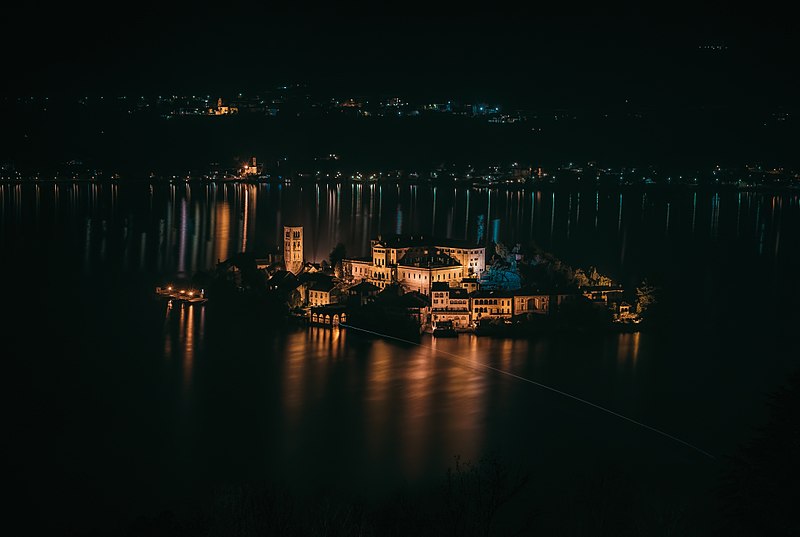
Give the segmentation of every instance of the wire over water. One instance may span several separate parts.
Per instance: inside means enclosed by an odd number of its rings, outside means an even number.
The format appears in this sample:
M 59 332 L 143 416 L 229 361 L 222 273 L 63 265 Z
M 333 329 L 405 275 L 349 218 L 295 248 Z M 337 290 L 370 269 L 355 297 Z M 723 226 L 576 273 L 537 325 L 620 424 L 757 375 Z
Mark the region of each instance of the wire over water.
M 666 432 L 609 409 L 587 400 L 550 386 L 492 366 L 478 362 L 474 364 L 465 364 L 463 357 L 453 353 L 427 345 L 385 334 L 341 323 L 341 327 L 352 329 L 382 337 L 395 340 L 429 349 L 436 352 L 450 356 L 459 360 L 458 364 L 478 370 L 477 366 L 525 382 L 582 403 L 656 433 L 692 449 L 716 461 L 716 458 L 712 454 L 688 442 Z

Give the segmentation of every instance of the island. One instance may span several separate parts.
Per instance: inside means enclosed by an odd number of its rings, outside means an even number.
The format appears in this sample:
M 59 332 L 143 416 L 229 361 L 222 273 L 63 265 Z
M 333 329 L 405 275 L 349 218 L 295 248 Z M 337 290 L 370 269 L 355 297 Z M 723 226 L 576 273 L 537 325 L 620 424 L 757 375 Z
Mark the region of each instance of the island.
M 517 244 L 510 248 L 501 242 L 492 242 L 488 252 L 482 237 L 472 242 L 417 234 L 380 236 L 371 240 L 369 256 L 350 256 L 340 242 L 321 263 L 304 260 L 303 226 L 284 226 L 283 247 L 260 258 L 251 253 L 240 253 L 193 277 L 191 285 L 204 290 L 204 298 L 238 310 L 256 310 L 274 323 L 291 322 L 305 326 L 332 329 L 353 329 L 365 335 L 417 341 L 422 334 L 451 336 L 461 333 L 500 337 L 526 337 L 537 333 L 566 330 L 632 332 L 647 327 L 659 290 L 645 280 L 631 292 L 593 267 L 576 269 L 533 244 L 527 247 Z

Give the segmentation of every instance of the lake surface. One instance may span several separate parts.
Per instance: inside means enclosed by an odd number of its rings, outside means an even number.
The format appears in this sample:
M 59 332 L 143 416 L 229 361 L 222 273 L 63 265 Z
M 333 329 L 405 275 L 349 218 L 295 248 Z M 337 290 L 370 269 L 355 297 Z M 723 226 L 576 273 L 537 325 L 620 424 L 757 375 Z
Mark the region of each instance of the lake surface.
M 795 337 L 798 291 L 793 284 L 800 262 L 800 198 L 796 192 L 665 189 L 503 191 L 425 185 L 156 183 L 0 185 L 0 241 L 5 291 L 4 354 L 10 364 L 6 408 L 12 480 L 19 516 L 33 517 L 30 530 L 103 527 L 194 501 L 220 486 L 255 479 L 284 484 L 302 493 L 388 498 L 400 488 L 436 484 L 457 455 L 473 461 L 490 452 L 534 476 L 533 489 L 541 496 L 564 497 L 609 468 L 624 468 L 648 494 L 699 513 L 709 508 L 722 462 L 766 418 L 765 398 L 797 365 L 800 348 Z M 240 250 L 262 253 L 279 241 L 282 225 L 304 225 L 306 259 L 320 261 L 341 241 L 350 255 L 367 255 L 371 237 L 396 232 L 539 245 L 574 266 L 592 266 L 630 288 L 646 277 L 661 287 L 667 318 L 662 329 L 639 334 L 550 335 L 524 340 L 502 340 L 463 335 L 446 341 L 423 337 L 421 346 L 366 337 L 344 330 L 302 329 L 276 330 L 255 319 L 207 306 L 168 306 L 152 297 L 153 286 L 206 268 Z M 485 365 L 562 390 L 669 433 L 718 457 L 716 461 L 681 443 L 528 382 L 486 369 Z

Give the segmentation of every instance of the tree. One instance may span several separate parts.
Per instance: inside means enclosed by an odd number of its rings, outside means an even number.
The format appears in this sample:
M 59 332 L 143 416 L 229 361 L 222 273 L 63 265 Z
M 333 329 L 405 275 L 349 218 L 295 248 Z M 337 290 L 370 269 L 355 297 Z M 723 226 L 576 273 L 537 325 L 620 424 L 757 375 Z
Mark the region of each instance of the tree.
M 579 287 L 585 287 L 590 285 L 590 282 L 583 269 L 578 268 L 574 271 L 573 278 L 573 282 Z
M 726 466 L 719 490 L 722 510 L 720 534 L 732 536 L 747 535 L 780 536 L 800 535 L 800 518 L 795 500 L 800 473 L 800 464 L 797 457 L 797 448 L 800 443 L 800 371 L 794 371 L 787 384 L 771 394 L 767 402 L 769 409 L 769 420 L 759 428 L 751 440 L 741 445 Z
M 334 270 L 337 276 L 341 276 L 341 264 L 342 260 L 346 257 L 346 246 L 339 241 L 330 253 L 329 255 L 330 263 Z
M 642 315 L 652 306 L 657 303 L 657 296 L 658 288 L 649 284 L 645 278 L 640 285 L 636 289 L 636 295 L 637 299 L 636 308 L 636 313 Z
M 495 252 L 501 259 L 506 260 L 509 256 L 509 251 L 507 247 L 501 242 L 497 242 L 495 245 Z
M 287 298 L 287 306 L 291 309 L 295 309 L 303 306 L 303 297 L 301 293 L 296 289 L 289 291 Z
M 591 286 L 610 287 L 613 283 L 611 278 L 599 273 L 596 268 L 597 267 L 592 266 L 589 270 L 588 278 Z

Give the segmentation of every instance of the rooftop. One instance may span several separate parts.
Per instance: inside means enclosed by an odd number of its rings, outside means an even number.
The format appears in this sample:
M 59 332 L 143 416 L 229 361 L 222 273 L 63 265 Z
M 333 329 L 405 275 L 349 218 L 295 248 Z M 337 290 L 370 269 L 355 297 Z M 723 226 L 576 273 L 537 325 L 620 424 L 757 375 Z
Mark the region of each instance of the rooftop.
M 406 255 L 397 263 L 402 266 L 413 267 L 435 268 L 446 267 L 452 267 L 461 266 L 460 263 L 448 255 L 439 253 L 435 254 L 409 255 L 410 253 Z
M 317 291 L 328 292 L 335 288 L 335 286 L 331 278 L 326 280 L 320 280 L 313 282 L 309 289 Z
M 379 287 L 367 281 L 362 281 L 362 282 L 353 286 L 349 288 L 349 291 L 353 291 L 359 293 L 366 293 L 373 292 L 379 290 Z

